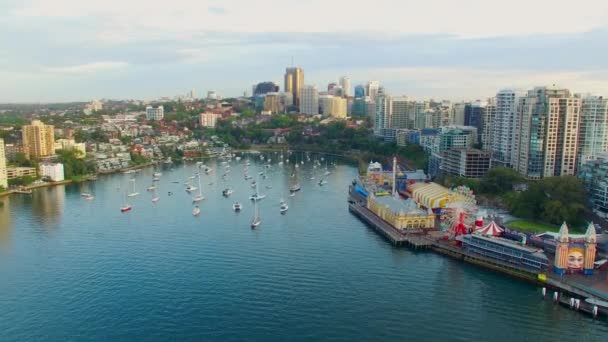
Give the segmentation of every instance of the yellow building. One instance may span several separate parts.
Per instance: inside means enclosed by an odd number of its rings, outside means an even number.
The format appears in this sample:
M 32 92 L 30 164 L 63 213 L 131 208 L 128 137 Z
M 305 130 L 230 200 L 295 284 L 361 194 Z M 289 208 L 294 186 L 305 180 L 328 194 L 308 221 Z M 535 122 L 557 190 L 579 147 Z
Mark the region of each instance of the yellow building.
M 280 112 L 281 110 L 281 106 L 279 93 L 274 92 L 270 92 L 265 95 L 264 100 L 264 110 L 267 111 L 271 112 L 272 114 L 276 114 Z
M 5 189 L 9 188 L 8 187 L 7 174 L 6 165 L 6 161 L 4 143 L 3 139 L 0 139 L 0 187 L 2 187 Z
M 406 232 L 410 230 L 431 229 L 435 227 L 435 216 L 432 212 L 419 208 L 415 202 L 410 199 L 404 200 L 390 196 L 385 196 L 377 197 L 373 195 L 369 195 L 367 199 L 367 208 L 375 214 L 394 227 L 398 229 Z
M 428 183 L 418 182 L 420 183 L 415 183 L 408 186 L 408 190 L 411 194 L 411 198 L 422 207 L 431 209 L 438 208 L 445 208 L 447 204 L 454 202 L 470 202 L 474 204 L 477 203 L 473 195 L 462 191 L 454 191 L 433 182 Z
M 344 119 L 347 117 L 347 101 L 345 98 L 337 97 L 333 97 L 332 101 L 331 102 L 331 108 L 328 112 L 330 116 L 337 118 Z
M 285 84 L 284 91 L 292 94 L 294 104 L 299 108 L 301 99 L 300 92 L 304 83 L 304 73 L 302 68 L 296 67 L 286 68 L 285 79 L 284 77 Z
M 86 156 L 86 145 L 83 143 L 76 143 L 74 139 L 59 139 L 55 141 L 55 150 L 68 150 L 75 151 L 77 155 L 77 158 L 85 158 Z
M 53 155 L 55 153 L 54 138 L 54 126 L 45 124 L 38 120 L 33 120 L 30 125 L 26 125 L 22 127 L 23 150 L 28 159 L 37 158 Z

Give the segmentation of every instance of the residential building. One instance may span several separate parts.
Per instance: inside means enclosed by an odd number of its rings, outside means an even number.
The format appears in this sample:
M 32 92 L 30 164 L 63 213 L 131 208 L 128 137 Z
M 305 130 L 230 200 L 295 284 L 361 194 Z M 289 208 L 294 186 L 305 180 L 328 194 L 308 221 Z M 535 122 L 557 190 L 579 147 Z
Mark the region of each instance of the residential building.
M 575 175 L 577 162 L 578 142 L 578 135 L 581 106 L 581 99 L 571 95 L 569 90 L 555 87 L 538 87 L 528 91 L 527 96 L 520 98 L 518 109 L 518 122 L 516 126 L 519 132 L 516 136 L 514 156 L 514 168 L 525 178 L 534 180 L 552 176 Z
M 520 92 L 510 89 L 499 90 L 496 96 L 496 112 L 492 126 L 491 148 L 492 156 L 492 165 L 511 167 L 513 164 L 512 156 L 513 158 L 515 135 L 519 133 L 516 130 L 519 98 L 524 95 Z
M 464 125 L 465 117 L 465 108 L 466 104 L 464 103 L 456 103 L 452 106 L 451 110 L 450 125 Z
M 280 100 L 280 97 L 278 92 L 269 92 L 265 94 L 264 99 L 264 110 L 267 111 L 271 112 L 272 114 L 276 114 L 282 111 Z
M 4 140 L 0 138 L 0 187 L 2 187 L 5 189 L 9 188 L 8 187 L 8 183 L 6 164 L 7 164 L 5 155 Z
M 50 180 L 54 182 L 63 181 L 64 179 L 64 165 L 60 163 L 42 163 L 40 166 L 40 176 L 44 178 L 48 178 Z
M 577 175 L 585 185 L 587 189 L 589 201 L 591 202 L 594 212 L 605 218 L 608 217 L 608 153 L 601 153 L 593 160 L 586 160 L 580 167 Z
M 430 106 L 428 101 L 421 102 L 416 102 L 415 105 L 413 117 L 414 121 L 413 124 L 415 129 L 433 128 L 429 126 L 431 125 L 427 125 L 427 116 L 430 111 Z
M 490 151 L 492 147 L 493 129 L 494 122 L 496 115 L 497 107 L 495 98 L 490 98 L 487 102 L 485 110 L 485 114 L 482 118 L 481 132 L 478 132 L 480 139 L 481 148 L 486 151 Z
M 490 152 L 477 149 L 451 149 L 443 152 L 443 159 L 441 168 L 445 173 L 457 176 L 472 178 L 480 178 L 484 177 L 490 167 Z
M 582 98 L 580 124 L 578 146 L 578 164 L 581 165 L 588 161 L 595 160 L 601 154 L 608 151 L 608 99 L 600 96 L 586 96 Z
M 340 85 L 342 89 L 342 95 L 346 97 L 350 97 L 352 95 L 351 88 L 351 83 L 350 78 L 346 76 L 342 76 L 339 81 Z
M 285 88 L 284 86 L 284 91 L 292 94 L 294 100 L 294 104 L 299 108 L 301 104 L 301 90 L 304 84 L 304 74 L 303 69 L 297 67 L 290 67 L 286 68 L 286 72 L 284 78 Z
M 162 105 L 156 108 L 149 106 L 146 107 L 146 116 L 147 120 L 151 120 L 158 121 L 163 119 L 164 117 L 164 109 Z
M 316 86 L 306 85 L 302 87 L 300 92 L 301 96 L 300 113 L 311 115 L 315 115 L 319 114 L 319 95 L 318 90 Z
M 392 128 L 392 113 L 391 96 L 384 94 L 379 94 L 376 99 L 375 104 L 374 130 L 374 134 L 381 137 L 381 130 L 384 129 Z
M 199 115 L 199 122 L 202 127 L 213 128 L 215 128 L 217 121 L 217 120 L 221 118 L 221 114 L 217 113 L 209 112 L 204 112 Z
M 391 99 L 392 113 L 392 118 L 391 127 L 400 129 L 411 128 L 413 127 L 413 123 L 411 122 L 410 117 L 411 113 L 415 111 L 415 102 L 411 100 L 405 96 L 400 97 L 395 97 Z
M 26 125 L 22 127 L 22 133 L 23 147 L 26 158 L 31 159 L 33 158 L 37 159 L 43 157 L 52 155 L 55 153 L 54 142 L 54 126 L 45 124 L 38 120 L 33 120 L 30 125 Z
M 63 150 L 76 151 L 77 158 L 85 158 L 86 156 L 86 144 L 84 143 L 76 143 L 74 139 L 59 139 L 55 141 L 55 150 Z
M 37 177 L 37 173 L 36 168 L 32 167 L 10 167 L 10 166 L 6 168 L 7 179 L 12 179 L 20 177 L 30 176 L 31 177 Z

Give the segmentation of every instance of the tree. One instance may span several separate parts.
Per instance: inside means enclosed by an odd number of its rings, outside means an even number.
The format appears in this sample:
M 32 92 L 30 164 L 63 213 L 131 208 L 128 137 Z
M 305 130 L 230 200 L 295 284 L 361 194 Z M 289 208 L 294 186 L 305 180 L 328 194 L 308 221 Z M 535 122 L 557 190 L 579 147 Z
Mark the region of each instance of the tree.
M 523 177 L 514 170 L 509 168 L 501 167 L 497 167 L 489 170 L 485 177 L 482 180 L 480 184 L 480 192 L 484 193 L 495 194 L 499 194 L 507 192 L 512 191 L 514 185 L 523 181 Z

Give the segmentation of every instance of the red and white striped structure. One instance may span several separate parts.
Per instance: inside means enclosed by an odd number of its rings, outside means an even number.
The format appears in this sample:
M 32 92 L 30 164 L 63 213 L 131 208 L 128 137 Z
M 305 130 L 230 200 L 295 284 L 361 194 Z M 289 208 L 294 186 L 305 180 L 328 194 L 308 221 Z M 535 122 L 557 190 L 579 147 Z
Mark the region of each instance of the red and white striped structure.
M 476 230 L 475 233 L 491 236 L 497 236 L 501 235 L 504 231 L 504 229 L 502 228 L 497 224 L 493 221 L 492 220 L 489 224 L 482 228 Z

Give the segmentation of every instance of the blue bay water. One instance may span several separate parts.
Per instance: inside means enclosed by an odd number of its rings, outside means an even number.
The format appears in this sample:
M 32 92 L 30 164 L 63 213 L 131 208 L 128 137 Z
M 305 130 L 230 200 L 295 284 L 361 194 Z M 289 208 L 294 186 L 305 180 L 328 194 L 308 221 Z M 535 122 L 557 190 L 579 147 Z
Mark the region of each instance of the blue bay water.
M 213 173 L 202 176 L 204 199 L 199 217 L 192 217 L 190 196 L 184 190 L 184 181 L 196 171 L 195 164 L 163 170 L 158 192 L 161 199 L 156 205 L 151 202 L 152 194 L 145 191 L 155 171 L 150 168 L 136 174 L 139 196 L 133 200 L 133 211 L 126 213 L 119 212 L 130 175 L 103 176 L 93 183 L 37 189 L 32 196 L 11 196 L 0 209 L 0 341 L 131 340 L 314 341 L 387 341 L 420 340 L 464 341 L 476 340 L 511 341 L 606 341 L 608 324 L 568 310 L 541 299 L 538 287 L 434 254 L 393 247 L 348 212 L 346 200 L 347 187 L 356 174 L 356 168 L 339 163 L 322 188 L 310 179 L 311 163 L 301 166 L 302 191 L 292 198 L 288 196 L 291 168 L 274 166 L 260 182 L 260 191 L 268 195 L 259 205 L 263 224 L 253 232 L 249 226 L 254 208 L 248 198 L 253 191 L 242 175 L 243 162 L 232 162 L 231 180 L 223 184 L 221 164 L 212 160 Z M 290 207 L 286 215 L 279 214 L 279 199 L 284 198 Z M 220 193 L 227 183 L 236 190 L 228 200 Z M 90 190 L 96 196 L 92 202 L 82 199 L 79 193 Z M 232 204 L 236 199 L 245 205 L 241 213 L 233 213 Z M 248 168 L 253 176 L 264 167 L 256 161 Z

